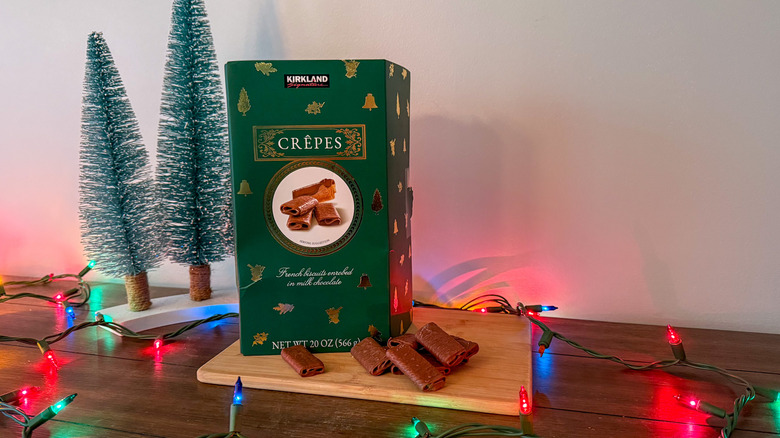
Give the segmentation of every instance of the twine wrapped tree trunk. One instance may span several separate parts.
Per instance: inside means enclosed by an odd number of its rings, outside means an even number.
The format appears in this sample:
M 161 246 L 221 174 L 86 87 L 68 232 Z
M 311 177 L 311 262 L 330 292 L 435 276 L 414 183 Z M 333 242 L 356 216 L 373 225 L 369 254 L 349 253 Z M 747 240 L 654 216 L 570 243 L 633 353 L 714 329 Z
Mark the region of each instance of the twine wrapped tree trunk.
M 98 269 L 108 276 L 125 278 L 129 309 L 133 311 L 142 311 L 151 307 L 147 271 L 159 265 L 161 252 L 160 240 L 156 226 L 159 220 L 155 213 L 152 180 L 148 157 L 142 141 L 138 124 L 112 56 L 101 33 L 93 32 L 88 38 L 82 110 L 80 161 L 80 213 L 82 241 L 87 256 L 97 262 Z
M 222 260 L 231 252 L 232 232 L 227 134 L 224 100 L 210 28 L 202 0 L 174 0 L 162 96 L 157 155 L 156 185 L 163 221 L 163 234 L 167 255 L 173 262 L 190 266 L 190 299 L 198 301 L 211 297 L 210 276 L 210 264 Z

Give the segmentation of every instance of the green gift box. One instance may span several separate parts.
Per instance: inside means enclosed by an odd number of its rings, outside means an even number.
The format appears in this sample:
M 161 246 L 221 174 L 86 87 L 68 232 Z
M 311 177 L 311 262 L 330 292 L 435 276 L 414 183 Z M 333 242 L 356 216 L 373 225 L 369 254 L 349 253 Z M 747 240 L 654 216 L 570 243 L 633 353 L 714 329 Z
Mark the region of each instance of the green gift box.
M 410 72 L 401 66 L 385 60 L 239 61 L 226 63 L 226 77 L 232 175 L 237 280 L 240 293 L 240 348 L 243 355 L 276 355 L 284 348 L 302 343 L 313 352 L 347 352 L 355 343 L 368 336 L 392 337 L 403 333 L 411 323 L 412 300 L 411 237 L 412 191 L 409 185 L 409 120 Z

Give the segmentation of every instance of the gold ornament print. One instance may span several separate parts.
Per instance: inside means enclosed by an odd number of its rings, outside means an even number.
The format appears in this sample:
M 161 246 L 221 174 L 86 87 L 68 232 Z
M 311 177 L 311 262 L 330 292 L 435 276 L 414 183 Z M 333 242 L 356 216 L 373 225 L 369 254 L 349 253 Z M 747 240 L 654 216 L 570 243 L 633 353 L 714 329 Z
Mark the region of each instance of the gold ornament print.
M 247 92 L 244 87 L 240 90 L 239 99 L 237 106 L 239 112 L 241 112 L 244 117 L 247 113 L 251 108 Z
M 319 103 L 315 101 L 312 102 L 312 103 L 308 105 L 305 111 L 309 114 L 320 114 L 321 112 L 322 107 L 324 106 L 324 101 L 323 103 Z
M 345 64 L 346 72 L 345 76 L 348 78 L 353 78 L 356 76 L 359 63 L 358 61 L 354 60 L 343 60 L 344 64 Z
M 406 153 L 407 151 L 407 144 L 406 139 L 403 139 L 403 152 Z
M 408 72 L 405 68 L 403 69 L 401 74 L 404 80 L 407 78 Z
M 293 311 L 295 306 L 292 304 L 282 303 L 278 303 L 278 306 L 272 308 L 277 311 L 281 314 L 280 315 Z
M 258 72 L 260 72 L 266 76 L 270 76 L 270 73 L 277 72 L 277 69 L 274 68 L 271 63 L 261 62 L 255 62 L 255 67 Z
M 393 233 L 396 234 L 398 234 L 398 229 L 397 222 L 398 221 L 394 220 L 394 226 L 393 224 L 394 229 Z
M 338 310 L 332 307 L 328 309 L 327 308 L 326 312 L 329 318 L 329 323 L 337 324 L 340 322 L 339 319 L 339 314 L 343 307 L 339 307 Z
M 403 254 L 401 254 L 399 262 L 402 267 L 403 264 L 405 259 L 405 255 Z
M 262 280 L 263 274 L 263 272 L 265 268 L 265 266 L 260 265 L 256 265 L 252 266 L 251 264 L 246 265 L 250 268 L 252 277 L 251 277 L 253 282 L 256 282 Z
M 247 180 L 242 180 L 240 184 L 240 188 L 237 194 L 241 194 L 245 196 L 253 194 Z
M 396 107 L 397 116 L 400 120 L 400 110 L 401 112 L 400 103 L 400 97 L 398 93 L 397 92 Z
M 365 100 L 364 106 L 361 108 L 365 109 L 369 109 L 369 111 L 379 108 L 376 104 L 375 99 L 372 93 L 367 93 Z
M 393 139 L 391 140 L 390 141 L 391 155 L 394 156 L 395 156 L 395 149 L 396 139 Z
M 399 181 L 398 185 L 397 188 L 398 186 L 398 191 L 401 192 L 402 192 L 403 188 L 402 182 Z
M 389 77 L 393 77 L 395 68 L 394 64 L 390 64 L 389 69 Z
M 252 344 L 252 346 L 261 345 L 266 341 L 268 337 L 268 333 L 264 332 L 262 333 L 258 333 L 254 336 L 254 340 Z

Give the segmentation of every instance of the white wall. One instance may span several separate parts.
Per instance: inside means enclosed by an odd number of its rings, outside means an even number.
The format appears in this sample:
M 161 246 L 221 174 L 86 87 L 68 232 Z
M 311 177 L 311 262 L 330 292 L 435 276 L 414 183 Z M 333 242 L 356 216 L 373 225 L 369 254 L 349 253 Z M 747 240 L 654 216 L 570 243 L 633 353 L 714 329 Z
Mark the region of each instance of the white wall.
M 206 0 L 219 60 L 388 58 L 412 70 L 412 174 L 415 196 L 413 260 L 418 298 L 449 300 L 488 286 L 517 300 L 559 304 L 558 316 L 780 333 L 780 268 L 780 147 L 780 49 L 780 3 L 771 1 L 731 2 L 428 1 L 412 2 Z M 0 272 L 31 275 L 78 270 L 85 261 L 78 239 L 78 161 L 81 93 L 87 33 L 95 29 L 104 31 L 153 156 L 170 8 L 170 1 L 62 1 L 0 2 Z M 187 285 L 186 267 L 167 266 L 149 275 L 155 285 Z M 215 286 L 233 284 L 232 262 L 224 262 L 215 271 Z

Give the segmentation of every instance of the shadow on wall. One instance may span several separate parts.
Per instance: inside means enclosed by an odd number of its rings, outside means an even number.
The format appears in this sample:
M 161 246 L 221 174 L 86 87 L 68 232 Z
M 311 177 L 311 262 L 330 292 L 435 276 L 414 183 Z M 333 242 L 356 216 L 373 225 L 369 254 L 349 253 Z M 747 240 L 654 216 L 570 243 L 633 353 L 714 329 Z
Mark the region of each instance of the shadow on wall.
M 538 266 L 539 254 L 530 251 L 535 191 L 532 184 L 536 173 L 533 150 L 516 127 L 506 127 L 498 121 L 487 123 L 480 120 L 460 121 L 440 116 L 425 116 L 415 120 L 412 126 L 412 169 L 415 204 L 413 231 L 415 262 L 415 298 L 421 301 L 457 306 L 475 296 L 487 293 L 497 293 L 512 301 L 522 295 L 529 299 L 557 288 L 555 277 L 544 267 Z
M 276 6 L 274 2 L 256 2 L 254 5 L 254 12 L 248 12 L 246 15 L 247 22 L 243 29 L 248 29 L 245 41 L 245 49 L 244 53 L 252 53 L 254 58 L 274 60 L 284 59 L 285 49 Z

